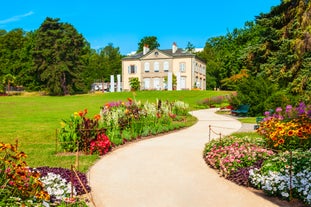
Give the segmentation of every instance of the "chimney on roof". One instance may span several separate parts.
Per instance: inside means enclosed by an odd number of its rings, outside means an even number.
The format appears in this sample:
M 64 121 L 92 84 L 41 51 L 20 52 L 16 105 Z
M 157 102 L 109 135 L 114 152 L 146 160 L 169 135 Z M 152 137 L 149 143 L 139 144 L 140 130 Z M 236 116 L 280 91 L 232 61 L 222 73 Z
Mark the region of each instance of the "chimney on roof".
M 173 41 L 172 49 L 172 53 L 175 53 L 176 52 L 178 48 L 176 43 L 174 42 Z
M 146 44 L 144 44 L 143 49 L 143 55 L 147 54 L 149 51 L 149 46 Z

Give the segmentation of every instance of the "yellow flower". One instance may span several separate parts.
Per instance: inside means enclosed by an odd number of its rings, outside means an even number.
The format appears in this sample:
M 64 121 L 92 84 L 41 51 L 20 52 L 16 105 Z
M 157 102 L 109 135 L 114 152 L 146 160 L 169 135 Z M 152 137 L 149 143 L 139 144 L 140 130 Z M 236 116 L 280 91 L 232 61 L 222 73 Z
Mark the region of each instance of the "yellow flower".
M 64 128 L 66 125 L 66 123 L 62 122 L 60 122 L 61 128 Z

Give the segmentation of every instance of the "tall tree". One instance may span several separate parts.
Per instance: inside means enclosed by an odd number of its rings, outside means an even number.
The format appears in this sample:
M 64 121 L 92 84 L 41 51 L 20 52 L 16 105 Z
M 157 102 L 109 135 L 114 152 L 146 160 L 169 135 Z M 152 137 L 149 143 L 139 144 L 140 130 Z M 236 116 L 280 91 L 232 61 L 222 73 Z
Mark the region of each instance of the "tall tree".
M 188 42 L 186 48 L 184 49 L 188 52 L 193 53 L 195 52 L 195 47 L 192 43 Z
M 261 60 L 263 60 L 263 64 L 261 64 L 259 69 L 264 76 L 270 80 L 279 84 L 281 88 L 287 89 L 291 94 L 301 95 L 309 93 L 311 86 L 311 78 L 310 73 L 311 69 L 309 63 L 311 55 L 311 28 L 310 30 L 311 18 L 310 14 L 311 6 L 311 2 L 304 0 L 297 0 L 287 1 L 283 0 L 280 6 L 273 7 L 270 13 L 266 14 L 262 14 L 256 19 L 256 23 L 262 28 L 261 33 L 262 41 L 260 47 L 255 51 L 257 54 L 261 54 Z
M 14 76 L 17 76 L 23 66 L 22 62 L 23 62 L 22 58 L 23 52 L 22 52 L 25 42 L 25 32 L 21 29 L 14 29 L 7 33 L 3 31 L 1 32 L 0 39 L 0 77 L 6 75 L 6 74 L 10 74 Z
M 108 81 L 110 80 L 110 75 L 114 75 L 121 74 L 121 63 L 122 55 L 121 55 L 118 47 L 115 48 L 112 43 L 110 43 L 100 51 L 100 56 L 103 61 L 104 70 L 103 71 L 103 76 L 107 82 Z
M 161 46 L 160 45 L 158 42 L 157 37 L 153 36 L 144 36 L 146 37 L 142 38 L 138 44 L 137 54 L 138 52 L 142 52 L 143 50 L 144 45 L 148 45 L 149 49 L 152 50 Z
M 75 28 L 71 24 L 59 22 L 59 18 L 54 19 L 47 17 L 36 33 L 36 39 L 33 53 L 34 63 L 40 79 L 45 86 L 47 91 L 52 95 L 64 95 L 76 93 L 82 91 L 85 87 L 81 75 L 84 68 L 85 68 L 86 62 L 85 56 L 89 51 L 89 45 L 81 34 L 79 34 Z

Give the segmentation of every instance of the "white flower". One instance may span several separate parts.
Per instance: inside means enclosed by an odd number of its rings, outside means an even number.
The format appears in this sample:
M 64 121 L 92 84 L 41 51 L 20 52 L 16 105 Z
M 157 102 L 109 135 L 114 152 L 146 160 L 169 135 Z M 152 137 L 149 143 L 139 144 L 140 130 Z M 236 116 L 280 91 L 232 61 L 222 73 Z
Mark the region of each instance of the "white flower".
M 289 194 L 286 192 L 281 192 L 281 195 L 284 197 L 289 197 Z
M 66 197 L 71 193 L 71 184 L 69 183 L 59 175 L 57 174 L 52 173 L 48 173 L 47 176 L 39 178 L 44 185 L 45 190 L 47 191 L 50 196 L 56 196 L 54 197 L 58 200 L 61 200 Z M 74 188 L 73 191 L 74 195 L 76 195 L 76 192 Z

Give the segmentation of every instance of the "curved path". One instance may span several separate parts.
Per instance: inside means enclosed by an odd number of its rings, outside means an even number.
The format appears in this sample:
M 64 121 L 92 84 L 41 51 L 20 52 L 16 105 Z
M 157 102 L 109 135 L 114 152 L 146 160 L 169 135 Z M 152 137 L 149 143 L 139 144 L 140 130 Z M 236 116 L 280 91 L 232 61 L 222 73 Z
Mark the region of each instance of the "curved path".
M 215 114 L 215 109 L 193 111 L 192 113 L 199 121 L 193 126 L 176 132 L 134 143 L 123 147 L 116 150 L 112 153 L 103 157 L 90 169 L 89 176 L 93 197 L 97 207 L 208 207 L 206 206 L 215 207 L 271 207 L 278 206 L 246 189 L 235 184 L 223 178 L 219 177 L 215 170 L 210 169 L 203 160 L 202 155 L 204 145 L 209 139 L 208 127 L 210 124 L 215 132 L 219 132 L 224 136 L 239 130 L 242 127 L 240 122 L 230 117 Z M 211 138 L 218 138 L 218 136 L 212 133 Z

